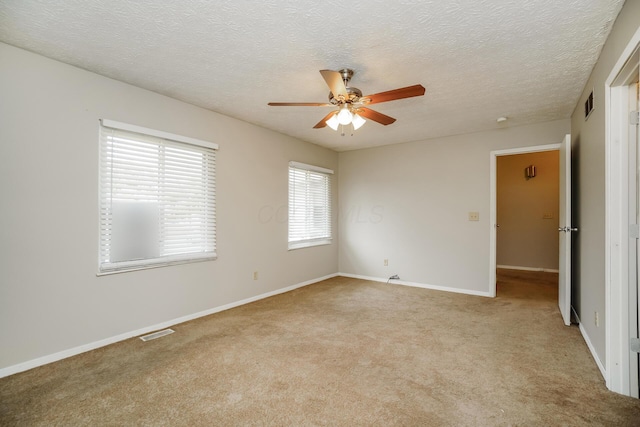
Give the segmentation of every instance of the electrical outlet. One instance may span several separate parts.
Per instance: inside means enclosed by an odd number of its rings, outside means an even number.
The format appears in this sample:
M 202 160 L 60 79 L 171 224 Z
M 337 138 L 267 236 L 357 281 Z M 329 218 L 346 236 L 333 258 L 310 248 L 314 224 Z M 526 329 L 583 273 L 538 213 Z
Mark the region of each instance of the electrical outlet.
M 596 327 L 599 327 L 599 314 L 596 310 L 594 313 L 594 322 Z
M 469 212 L 468 215 L 468 220 L 471 221 L 479 221 L 479 212 Z
M 546 212 L 548 213 L 543 213 L 543 219 L 553 219 L 553 213 L 552 213 Z
M 258 271 L 254 271 L 253 274 L 253 280 L 258 280 Z
M 388 259 L 384 259 L 384 266 L 388 266 Z

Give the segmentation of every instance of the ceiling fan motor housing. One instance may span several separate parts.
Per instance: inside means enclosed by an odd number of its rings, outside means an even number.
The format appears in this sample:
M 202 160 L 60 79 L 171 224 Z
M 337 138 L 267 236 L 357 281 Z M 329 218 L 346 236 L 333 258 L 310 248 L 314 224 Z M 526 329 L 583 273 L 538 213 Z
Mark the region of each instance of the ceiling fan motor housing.
M 347 93 L 347 98 L 340 95 L 336 98 L 332 92 L 329 93 L 329 99 L 330 103 L 334 105 L 351 104 L 357 102 L 362 96 L 362 92 L 357 88 L 353 87 L 349 87 L 348 84 L 355 72 L 351 69 L 345 68 L 338 71 L 344 83 Z
M 346 103 L 350 104 L 358 102 L 362 96 L 362 92 L 358 88 L 352 87 L 346 87 L 348 98 L 345 98 L 342 96 L 335 97 L 333 93 L 329 91 L 329 102 L 334 105 L 341 105 Z

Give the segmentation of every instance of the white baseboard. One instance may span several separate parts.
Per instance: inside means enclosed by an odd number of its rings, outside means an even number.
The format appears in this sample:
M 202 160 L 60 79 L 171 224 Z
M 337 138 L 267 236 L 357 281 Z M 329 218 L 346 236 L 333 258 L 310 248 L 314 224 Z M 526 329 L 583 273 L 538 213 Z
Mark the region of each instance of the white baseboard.
M 519 270 L 526 271 L 547 272 L 555 273 L 559 273 L 559 270 L 557 269 L 537 268 L 533 267 L 515 266 L 501 265 L 497 265 L 496 267 L 502 269 Z
M 603 364 L 595 350 L 595 348 L 592 343 L 588 335 L 581 322 L 579 317 L 572 306 L 571 309 L 576 320 L 577 320 L 581 334 L 587 345 L 595 362 L 599 369 L 604 380 L 606 381 L 607 377 L 606 374 L 606 370 Z
M 310 280 L 266 293 L 221 306 L 184 316 L 164 322 L 121 334 L 108 338 L 72 348 L 4 368 L 0 368 L 0 378 L 1 378 L 51 363 L 124 340 L 151 332 L 167 328 L 175 325 L 253 302 L 283 293 L 331 278 L 340 275 L 336 273 Z
M 367 276 L 357 275 L 346 273 L 338 273 L 339 276 L 379 282 L 397 285 L 401 285 L 441 291 L 465 294 L 470 295 L 487 297 L 491 296 L 489 292 L 486 292 L 464 289 L 418 283 L 399 280 L 390 280 L 382 278 Z

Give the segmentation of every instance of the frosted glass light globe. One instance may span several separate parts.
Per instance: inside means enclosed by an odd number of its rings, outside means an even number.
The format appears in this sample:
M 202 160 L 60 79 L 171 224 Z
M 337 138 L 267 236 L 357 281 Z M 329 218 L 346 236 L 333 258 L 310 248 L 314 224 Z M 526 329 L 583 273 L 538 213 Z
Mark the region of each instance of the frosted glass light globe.
M 366 120 L 359 115 L 358 114 L 354 114 L 353 117 L 352 122 L 354 130 L 356 130 L 366 123 Z
M 353 118 L 353 114 L 349 111 L 347 107 L 345 105 L 339 112 L 337 116 L 338 122 L 342 125 L 346 125 L 350 124 Z
M 335 131 L 338 129 L 339 123 L 337 116 L 337 114 L 335 114 L 331 116 L 331 118 L 326 121 L 326 123 L 329 127 Z

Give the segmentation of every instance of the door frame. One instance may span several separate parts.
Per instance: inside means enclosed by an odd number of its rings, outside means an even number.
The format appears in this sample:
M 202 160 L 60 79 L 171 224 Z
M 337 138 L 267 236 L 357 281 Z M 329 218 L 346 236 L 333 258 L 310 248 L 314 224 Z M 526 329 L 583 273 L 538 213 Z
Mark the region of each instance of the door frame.
M 548 151 L 559 151 L 561 148 L 561 143 L 551 144 L 490 151 L 490 206 L 489 215 L 490 251 L 489 262 L 490 266 L 489 279 L 489 297 L 496 297 L 496 274 L 497 262 L 496 258 L 497 236 L 497 157 L 504 156 L 533 153 Z
M 626 46 L 605 82 L 605 313 L 605 355 L 606 359 L 605 374 L 606 387 L 613 391 L 626 395 L 633 395 L 630 388 L 631 378 L 629 343 L 631 314 L 628 300 L 629 290 L 629 236 L 628 223 L 629 201 L 629 174 L 627 158 L 629 144 L 628 137 L 629 115 L 627 82 L 633 68 L 627 66 L 640 50 L 640 27 Z

